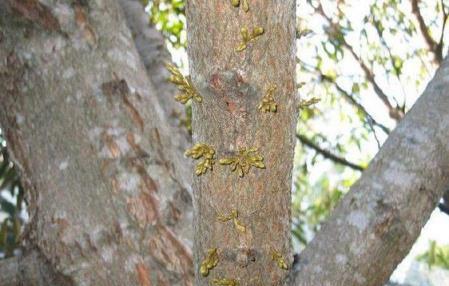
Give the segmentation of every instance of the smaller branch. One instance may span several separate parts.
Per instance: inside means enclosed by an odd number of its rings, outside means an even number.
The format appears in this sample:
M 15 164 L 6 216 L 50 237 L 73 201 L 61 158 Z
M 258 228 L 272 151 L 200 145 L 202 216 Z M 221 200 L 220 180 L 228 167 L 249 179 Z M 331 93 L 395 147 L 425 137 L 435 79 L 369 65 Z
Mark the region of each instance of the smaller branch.
M 330 151 L 322 148 L 315 143 L 310 139 L 305 136 L 297 134 L 296 136 L 300 141 L 301 142 L 308 147 L 313 149 L 324 157 L 333 161 L 341 165 L 343 165 L 351 168 L 355 170 L 363 172 L 365 169 L 365 167 L 358 165 L 338 156 L 334 154 Z
M 388 108 L 390 117 L 396 121 L 400 121 L 404 117 L 404 113 L 400 107 L 394 107 L 390 102 L 389 98 L 377 82 L 374 74 L 367 65 L 362 58 L 358 55 L 350 44 L 346 40 L 342 34 L 341 43 L 351 54 L 360 66 L 366 78 L 372 85 L 375 92 L 379 98 L 384 104 Z M 332 38 L 332 35 L 338 33 L 339 28 L 337 23 L 333 22 L 331 18 L 327 16 L 321 4 L 316 8 L 317 13 L 323 16 L 330 26 L 331 30 L 330 33 Z
M 401 78 L 400 74 L 397 69 L 395 65 L 395 62 L 392 51 L 390 47 L 387 43 L 384 37 L 379 25 L 380 23 L 373 14 L 372 18 L 373 22 L 373 24 L 378 35 L 380 41 L 383 46 L 387 51 L 392 67 L 394 68 L 396 72 L 394 73 L 397 79 L 401 86 L 402 91 L 404 98 L 404 103 L 402 106 L 401 110 L 405 113 L 405 109 L 406 93 L 405 93 L 403 84 Z
M 353 105 L 361 112 L 364 114 L 370 124 L 371 123 L 377 126 L 383 131 L 387 134 L 390 134 L 391 130 L 389 128 L 382 124 L 376 121 L 361 104 L 348 92 L 338 84 L 331 78 L 325 75 L 320 72 L 320 77 L 324 80 L 335 85 L 335 88 Z
M 314 72 L 318 75 L 320 79 L 334 85 L 337 90 L 342 94 L 347 101 L 351 104 L 360 112 L 364 115 L 366 119 L 368 124 L 370 125 L 370 129 L 375 133 L 373 126 L 374 125 L 380 128 L 384 133 L 388 135 L 392 132 L 389 128 L 375 120 L 371 114 L 367 111 L 365 107 L 354 98 L 351 94 L 338 84 L 335 80 L 328 76 L 324 74 L 316 67 L 308 64 L 298 59 L 301 65 L 308 68 L 307 71 L 310 72 Z
M 375 75 L 374 74 L 360 56 L 359 57 L 350 44 L 344 39 L 343 39 L 342 43 L 350 52 L 354 58 L 359 64 L 363 71 L 368 81 L 373 85 L 373 89 L 380 99 L 385 105 L 388 108 L 390 117 L 398 121 L 402 119 L 404 115 L 399 107 L 394 107 L 391 103 L 387 95 L 380 86 L 375 79 Z
M 421 33 L 423 36 L 428 46 L 430 51 L 434 53 L 434 60 L 436 64 L 440 65 L 443 59 L 441 55 L 437 52 L 438 48 L 438 45 L 436 41 L 431 36 L 427 26 L 423 17 L 421 11 L 419 7 L 419 0 L 412 0 L 412 12 L 415 16 L 418 22 Z
M 441 62 L 443 58 L 444 37 L 446 28 L 446 23 L 449 17 L 449 13 L 445 8 L 443 0 L 440 0 L 440 5 L 441 3 L 443 13 L 442 22 L 442 29 L 440 39 L 437 45 L 436 50 L 437 55 Z

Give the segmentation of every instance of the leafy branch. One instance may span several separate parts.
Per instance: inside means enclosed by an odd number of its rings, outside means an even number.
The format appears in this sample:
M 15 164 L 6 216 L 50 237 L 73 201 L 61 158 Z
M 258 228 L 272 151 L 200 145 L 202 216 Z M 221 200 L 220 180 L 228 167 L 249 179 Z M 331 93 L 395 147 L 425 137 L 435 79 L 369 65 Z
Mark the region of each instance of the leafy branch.
M 213 170 L 213 166 L 215 163 L 215 150 L 211 147 L 207 145 L 202 143 L 198 143 L 191 148 L 186 151 L 185 154 L 188 157 L 190 157 L 196 160 L 203 158 L 203 159 L 196 167 L 195 173 L 198 176 L 205 174 L 208 170 L 212 171 Z
M 167 70 L 171 73 L 171 75 L 168 80 L 172 83 L 176 85 L 181 92 L 181 93 L 175 96 L 175 100 L 185 105 L 191 99 L 199 103 L 202 103 L 202 98 L 197 91 L 193 85 L 191 81 L 190 77 L 185 77 L 176 66 L 167 63 L 166 66 Z

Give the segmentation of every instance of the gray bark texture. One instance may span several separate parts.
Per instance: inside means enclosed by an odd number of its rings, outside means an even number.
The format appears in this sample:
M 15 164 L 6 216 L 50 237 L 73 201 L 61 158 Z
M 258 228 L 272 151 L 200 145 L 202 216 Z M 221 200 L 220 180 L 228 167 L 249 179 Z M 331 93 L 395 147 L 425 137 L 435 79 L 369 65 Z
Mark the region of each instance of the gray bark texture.
M 242 285 L 281 285 L 288 272 L 280 268 L 272 258 L 272 251 L 278 252 L 289 266 L 292 260 L 290 216 L 292 171 L 298 103 L 295 80 L 295 29 L 296 9 L 294 0 L 270 1 L 250 1 L 250 11 L 231 6 L 230 1 L 214 1 L 192 0 L 187 2 L 188 48 L 190 72 L 194 83 L 203 98 L 203 102 L 193 104 L 193 138 L 195 143 L 206 143 L 215 149 L 217 159 L 235 156 L 240 149 L 256 147 L 264 158 L 266 169 L 253 168 L 242 178 L 228 166 L 216 165 L 212 171 L 194 180 L 194 247 L 196 274 L 195 285 L 208 285 L 215 279 L 234 279 Z M 210 249 L 217 248 L 220 258 L 218 264 L 206 278 L 199 274 L 199 267 Z M 257 108 L 272 83 L 278 85 L 273 95 L 278 107 L 277 113 L 264 113 Z M 251 34 L 254 27 L 262 27 L 265 33 L 247 45 L 247 49 L 240 52 L 235 50 L 242 40 L 240 32 L 246 26 Z M 246 228 L 246 232 L 239 231 L 230 223 L 223 223 L 216 218 L 220 214 L 229 214 L 233 209 L 238 211 L 240 221 Z
M 31 220 L 23 235 L 23 255 L 0 262 L 0 284 L 9 286 L 134 285 L 194 285 L 206 285 L 215 281 L 224 283 L 234 278 L 242 285 L 295 285 L 320 286 L 383 285 L 409 249 L 449 184 L 449 95 L 449 60 L 445 60 L 423 95 L 390 137 L 373 162 L 293 266 L 290 239 L 290 190 L 297 100 L 295 82 L 295 0 L 250 1 L 250 12 L 231 6 L 229 1 L 188 0 L 187 5 L 189 51 L 192 79 L 204 101 L 193 105 L 194 143 L 207 143 L 216 149 L 216 161 L 213 170 L 192 181 L 193 166 L 181 153 L 190 143 L 189 135 L 178 125 L 182 107 L 172 100 L 176 90 L 165 81 L 168 75 L 163 66 L 169 57 L 160 34 L 149 25 L 139 0 L 0 0 L 0 126 L 5 133 L 11 155 L 19 169 L 26 190 Z M 258 147 L 267 169 L 253 168 L 242 178 L 217 162 L 244 147 Z M 277 85 L 274 97 L 278 105 L 278 113 L 262 113 L 256 109 L 270 82 Z M 240 29 L 246 26 L 251 30 L 256 26 L 264 27 L 265 33 L 250 42 L 243 52 L 234 51 L 241 39 Z M 219 261 L 206 278 L 200 275 L 199 270 L 209 248 L 218 248 Z M 241 234 L 232 222 L 217 221 L 218 214 L 227 214 L 238 209 L 238 221 L 247 228 Z M 290 271 L 282 270 L 271 257 L 273 250 L 283 257 Z M 195 227 L 195 240 L 192 231 L 192 220 Z
M 0 121 L 10 147 L 11 154 L 20 170 L 27 192 L 31 222 L 24 235 L 28 251 L 35 250 L 71 285 L 191 285 L 192 273 L 190 217 L 191 202 L 189 176 L 179 167 L 185 163 L 179 146 L 188 142 L 170 133 L 169 125 L 174 125 L 169 103 L 162 106 L 159 92 L 168 87 L 163 82 L 156 54 L 165 57 L 161 38 L 153 40 L 156 31 L 145 30 L 142 22 L 143 12 L 134 16 L 130 10 L 138 1 L 121 2 L 128 14 L 123 14 L 117 1 L 1 1 L 0 2 L 0 102 Z M 139 35 L 138 39 L 150 38 L 155 46 L 140 45 L 139 52 L 153 51 L 152 59 L 141 59 L 124 16 L 128 15 L 130 25 Z M 148 77 L 144 66 L 158 76 Z M 53 285 L 46 280 L 38 285 Z M 161 95 L 169 96 L 170 88 Z

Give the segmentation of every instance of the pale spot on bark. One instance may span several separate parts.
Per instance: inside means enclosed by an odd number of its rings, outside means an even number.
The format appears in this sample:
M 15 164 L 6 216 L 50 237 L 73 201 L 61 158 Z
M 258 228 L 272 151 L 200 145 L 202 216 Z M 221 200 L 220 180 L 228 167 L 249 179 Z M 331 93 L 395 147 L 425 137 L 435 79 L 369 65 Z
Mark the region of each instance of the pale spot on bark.
M 108 57 L 116 61 L 118 61 L 122 63 L 127 63 L 125 64 L 135 70 L 137 70 L 137 63 L 136 58 L 133 53 L 129 52 L 125 53 L 124 54 L 122 50 L 115 49 L 113 49 L 107 52 Z
M 321 266 L 318 265 L 314 267 L 314 272 L 317 273 L 321 273 L 322 271 L 322 270 Z
M 120 150 L 121 154 L 125 154 L 130 150 L 130 146 L 127 141 L 126 136 L 120 136 L 116 141 L 117 144 Z
M 97 127 L 90 129 L 88 132 L 88 137 L 91 142 L 96 142 L 101 133 L 103 129 L 99 127 Z
M 111 247 L 104 247 L 101 252 L 101 256 L 103 260 L 107 263 L 111 264 L 113 261 L 114 253 L 114 249 Z
M 53 13 L 56 18 L 57 16 L 58 21 L 62 27 L 64 27 L 70 24 L 70 22 L 73 18 L 73 16 L 72 9 L 67 5 L 59 3 L 55 4 L 53 4 L 54 8 L 53 9 Z
M 81 91 L 77 91 L 75 96 L 76 100 L 80 101 L 79 100 L 82 98 L 82 92 Z
M 63 73 L 63 77 L 64 79 L 68 79 L 72 78 L 75 74 L 75 70 L 71 67 L 67 68 Z
M 16 116 L 16 123 L 19 125 L 23 124 L 24 120 L 25 122 L 25 117 L 21 114 L 17 113 Z
M 335 258 L 335 261 L 340 264 L 346 264 L 348 260 L 346 256 L 342 254 L 337 254 Z
M 125 129 L 119 127 L 116 127 L 112 128 L 108 128 L 107 133 L 109 135 L 114 136 L 118 136 L 124 133 L 125 133 Z M 113 122 L 114 125 L 118 123 L 117 122 Z
M 361 232 L 363 232 L 366 228 L 368 225 L 369 221 L 365 213 L 361 211 L 357 210 L 352 212 L 351 212 L 347 218 L 347 220 L 349 223 L 351 225 L 355 227 Z
M 407 132 L 408 132 L 406 136 L 407 136 L 406 138 L 413 142 L 415 144 L 422 144 L 428 142 L 429 142 L 429 138 L 432 136 L 425 131 L 426 130 L 419 129 L 414 129 L 411 133 L 409 129 Z
M 26 60 L 31 60 L 32 58 L 32 54 L 27 52 L 25 52 L 24 51 L 23 56 Z
M 125 267 L 124 267 L 126 272 L 134 272 L 136 268 L 136 265 L 142 263 L 143 259 L 142 260 L 141 256 L 137 255 L 134 254 L 129 256 L 125 263 Z
M 361 285 L 365 285 L 366 283 L 366 278 L 364 277 L 359 273 L 355 273 L 354 276 L 355 279 L 357 283 L 359 283 Z
M 411 185 L 414 184 L 414 180 L 415 176 L 404 170 L 403 167 L 396 163 L 391 163 L 389 168 L 383 173 L 383 177 L 386 183 L 388 183 L 392 185 L 400 187 L 401 189 L 405 189 L 410 188 Z
M 139 189 L 141 180 L 139 176 L 135 174 L 122 174 L 119 178 L 119 186 L 120 190 L 126 191 L 127 193 L 134 194 L 138 194 L 135 192 Z
M 59 170 L 62 170 L 60 171 L 67 169 L 68 165 L 69 165 L 68 160 L 66 160 L 62 161 L 59 165 Z

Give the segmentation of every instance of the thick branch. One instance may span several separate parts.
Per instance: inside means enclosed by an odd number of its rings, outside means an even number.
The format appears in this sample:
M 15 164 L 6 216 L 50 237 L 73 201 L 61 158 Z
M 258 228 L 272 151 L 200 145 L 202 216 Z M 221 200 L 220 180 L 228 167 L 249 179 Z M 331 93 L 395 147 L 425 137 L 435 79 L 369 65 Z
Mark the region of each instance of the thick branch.
M 335 210 L 329 220 L 323 225 L 321 230 L 300 256 L 298 267 L 293 271 L 294 285 L 354 285 L 375 286 L 384 284 L 398 264 L 408 252 L 449 184 L 449 134 L 448 130 L 449 122 L 449 97 L 446 92 L 449 85 L 449 60 L 446 59 L 424 93 L 391 135 L 369 167 Z
M 310 148 L 311 148 L 320 154 L 327 159 L 329 159 L 333 161 L 338 164 L 349 167 L 355 170 L 363 172 L 365 168 L 361 166 L 354 163 L 350 162 L 344 158 L 340 157 L 336 155 L 330 151 L 322 148 L 316 144 L 310 139 L 305 136 L 297 134 L 297 138 L 304 144 Z
M 158 100 L 163 111 L 164 109 L 166 121 L 170 123 L 172 129 L 175 129 L 173 133 L 174 137 L 172 141 L 177 143 L 183 152 L 191 141 L 191 137 L 188 133 L 186 128 L 182 126 L 180 120 L 184 116 L 185 110 L 184 106 L 175 101 L 174 97 L 178 92 L 175 86 L 167 81 L 169 74 L 165 66 L 166 63 L 171 62 L 171 56 L 165 45 L 165 40 L 161 33 L 157 30 L 153 24 L 149 24 L 148 16 L 140 0 L 119 0 L 129 27 L 131 31 L 139 55 L 147 71 L 147 73 L 156 91 Z M 190 186 L 191 180 L 190 172 L 191 168 L 190 163 L 175 167 L 190 175 L 183 175 L 183 179 L 187 180 Z
M 109 285 L 113 282 L 118 285 L 191 285 L 193 263 L 189 247 L 189 217 L 183 211 L 191 209 L 191 198 L 176 169 L 184 159 L 172 136 L 165 112 L 137 51 L 120 7 L 116 1 L 58 1 L 58 5 L 47 6 L 37 1 L 18 1 L 12 10 L 7 1 L 0 1 L 0 103 L 0 122 L 5 133 L 10 152 L 26 186 L 31 221 L 25 236 L 26 243 L 33 246 L 58 272 L 70 277 L 71 282 L 46 285 Z M 36 13 L 36 7 L 45 12 Z
M 190 201 L 192 180 L 191 172 L 193 165 L 190 161 L 184 159 L 183 154 L 191 142 L 191 137 L 185 126 L 182 126 L 181 121 L 185 115 L 185 107 L 174 100 L 174 96 L 178 93 L 175 86 L 167 81 L 169 75 L 167 70 L 165 64 L 171 61 L 171 56 L 166 48 L 165 40 L 161 33 L 156 29 L 154 25 L 149 24 L 148 16 L 140 0 L 118 0 L 123 10 L 125 18 L 133 36 L 134 42 L 141 60 L 145 67 L 148 76 L 155 90 L 155 98 L 163 111 L 161 115 L 164 121 L 170 124 L 170 130 L 171 142 L 178 151 L 174 154 L 180 157 L 171 162 L 173 169 L 172 178 L 178 182 L 180 186 L 189 192 L 184 194 L 189 202 Z M 182 236 L 183 240 L 188 242 L 192 245 L 193 234 L 191 228 L 185 226 L 177 230 L 177 234 Z M 182 216 L 187 217 L 192 217 L 193 207 L 191 204 L 186 204 L 182 211 Z

